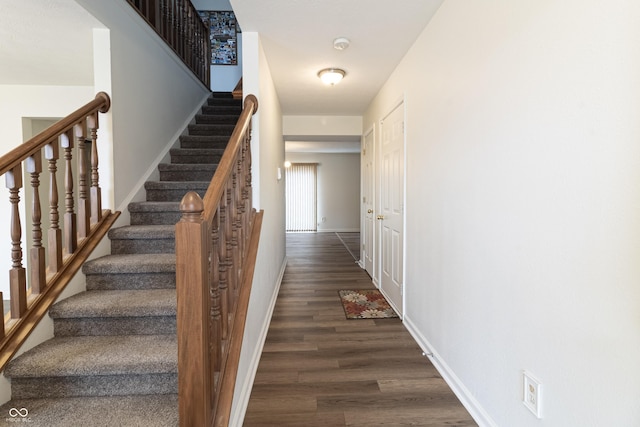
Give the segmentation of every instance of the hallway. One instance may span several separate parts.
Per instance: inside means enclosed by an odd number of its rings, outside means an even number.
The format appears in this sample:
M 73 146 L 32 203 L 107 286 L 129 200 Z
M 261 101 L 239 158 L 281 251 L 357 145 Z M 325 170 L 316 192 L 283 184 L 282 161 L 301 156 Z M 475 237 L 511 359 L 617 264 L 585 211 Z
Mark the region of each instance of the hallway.
M 287 248 L 288 262 L 254 384 L 243 426 L 374 426 L 378 425 L 461 426 L 476 426 L 474 422 L 398 319 L 369 319 L 347 320 L 338 296 L 338 289 L 374 289 L 369 276 L 358 266 L 339 238 L 333 233 L 287 234 Z

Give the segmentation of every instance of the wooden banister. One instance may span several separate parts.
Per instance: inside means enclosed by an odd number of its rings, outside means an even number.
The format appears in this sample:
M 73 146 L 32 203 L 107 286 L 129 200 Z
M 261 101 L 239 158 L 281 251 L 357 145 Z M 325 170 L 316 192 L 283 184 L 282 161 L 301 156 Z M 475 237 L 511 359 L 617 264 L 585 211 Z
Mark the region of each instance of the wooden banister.
M 89 215 L 101 208 L 97 157 L 92 156 L 90 169 L 87 155 L 84 151 L 89 129 L 93 152 L 97 144 L 97 112 L 106 113 L 110 107 L 110 98 L 106 93 L 101 92 L 91 101 L 0 158 L 0 175 L 4 175 L 11 205 L 10 229 L 11 233 L 11 268 L 9 272 L 10 304 L 11 309 L 10 318 L 3 322 L 3 332 L 0 336 L 0 371 L 5 366 L 81 267 L 114 222 L 121 213 L 107 210 L 95 215 Z M 30 200 L 22 200 L 31 213 L 30 219 L 32 234 L 31 241 L 26 242 L 26 249 L 22 245 L 22 219 L 20 215 L 20 194 L 23 187 L 23 169 L 27 174 L 32 193 Z M 65 197 L 64 230 L 60 229 L 59 218 L 58 181 L 57 164 L 61 147 L 64 151 Z M 43 231 L 40 180 L 43 169 L 42 154 L 48 162 L 49 191 L 47 195 L 49 210 L 48 226 Z M 76 160 L 79 176 L 78 192 L 74 190 L 73 160 Z M 77 197 L 81 207 L 78 215 L 75 210 L 74 201 Z M 23 252 L 29 253 L 27 267 L 23 265 Z M 91 192 L 88 186 L 89 171 L 91 171 Z M 79 149 L 74 151 L 74 139 Z M 48 269 L 45 255 L 48 254 Z M 43 242 L 45 234 L 49 237 Z M 75 232 L 81 230 L 80 236 Z
M 176 225 L 176 260 L 179 406 L 180 426 L 198 427 L 203 426 L 224 426 L 228 424 L 254 268 L 263 214 L 252 209 L 251 190 L 251 117 L 257 111 L 258 103 L 255 96 L 247 95 L 242 112 L 203 199 L 196 192 L 189 192 L 181 201 L 182 218 Z

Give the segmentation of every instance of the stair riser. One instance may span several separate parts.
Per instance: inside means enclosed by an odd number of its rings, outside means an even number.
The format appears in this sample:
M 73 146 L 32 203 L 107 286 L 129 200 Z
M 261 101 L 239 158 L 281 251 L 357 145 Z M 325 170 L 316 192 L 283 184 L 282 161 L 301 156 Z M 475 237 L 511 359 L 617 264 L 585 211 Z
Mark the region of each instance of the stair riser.
M 185 171 L 178 170 L 174 171 L 160 171 L 160 181 L 175 181 L 179 182 L 196 181 L 209 181 L 212 179 L 214 171 L 213 170 Z
M 238 117 L 241 113 L 242 108 L 240 105 L 234 106 L 236 105 L 232 105 L 214 106 L 211 105 L 202 107 L 202 115 L 234 115 Z
M 87 290 L 104 290 L 133 289 L 167 289 L 176 287 L 175 272 L 168 272 L 164 273 L 148 273 L 114 274 L 110 273 L 102 274 L 90 274 L 86 275 L 86 280 Z
M 193 125 L 189 125 L 189 134 L 196 136 L 225 136 L 230 137 L 234 129 L 234 125 L 227 125 L 201 124 L 197 124 Z
M 162 213 L 156 212 L 139 212 L 130 214 L 130 225 L 142 225 L 146 224 L 155 225 L 166 225 L 175 224 L 181 219 L 181 213 L 172 211 L 173 212 L 166 212 Z M 160 198 L 154 200 L 156 201 L 180 201 L 184 194 L 180 195 L 176 195 L 167 200 Z
M 206 190 L 163 190 L 157 189 L 159 190 L 147 190 L 147 201 L 166 202 L 180 202 L 187 192 L 194 191 L 200 195 L 200 197 L 204 197 Z M 158 224 L 152 222 L 148 224 Z M 135 225 L 139 225 L 142 223 L 134 224 Z
M 196 115 L 196 124 L 222 124 L 235 125 L 238 119 L 238 117 L 234 115 Z
M 213 139 L 204 141 L 198 140 L 185 140 L 180 143 L 181 147 L 187 149 L 224 149 L 228 142 L 229 138 L 225 136 L 226 137 L 220 137 L 220 139 Z
M 132 254 L 136 253 L 145 254 L 170 253 L 175 253 L 175 237 L 171 239 L 111 239 L 111 254 Z
M 208 163 L 217 164 L 220 160 L 223 154 L 205 154 L 201 155 L 185 154 L 171 154 L 171 162 L 174 164 L 195 164 Z
M 120 375 L 83 376 L 63 377 L 21 378 L 12 378 L 12 399 L 44 398 L 91 396 L 132 395 L 171 394 L 177 392 L 177 374 L 149 374 L 143 375 L 126 374 Z
M 207 101 L 208 106 L 228 106 L 241 107 L 242 105 L 242 101 L 231 98 L 212 98 Z
M 168 335 L 176 333 L 176 316 L 148 316 L 146 317 L 129 317 L 107 318 L 76 318 L 54 319 L 54 334 L 59 337 L 66 336 L 95 336 L 118 335 Z

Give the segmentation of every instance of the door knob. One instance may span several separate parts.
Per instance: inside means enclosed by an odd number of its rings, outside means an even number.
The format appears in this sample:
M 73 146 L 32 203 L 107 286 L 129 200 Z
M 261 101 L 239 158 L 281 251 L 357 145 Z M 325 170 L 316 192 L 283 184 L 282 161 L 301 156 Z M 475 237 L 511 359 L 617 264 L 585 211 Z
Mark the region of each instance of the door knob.
M 367 213 L 371 214 L 372 212 L 373 214 L 373 210 L 372 209 L 368 209 Z
M 380 220 L 384 220 L 384 215 L 377 215 L 377 219 Z

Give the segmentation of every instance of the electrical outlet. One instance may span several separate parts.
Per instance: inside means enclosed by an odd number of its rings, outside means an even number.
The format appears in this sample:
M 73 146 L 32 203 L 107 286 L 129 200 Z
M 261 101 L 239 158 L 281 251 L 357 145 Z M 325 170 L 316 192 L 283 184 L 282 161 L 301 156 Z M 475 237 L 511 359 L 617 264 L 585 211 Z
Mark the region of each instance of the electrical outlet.
M 540 381 L 533 376 L 528 371 L 523 371 L 523 403 L 537 418 L 542 419 L 542 385 Z

